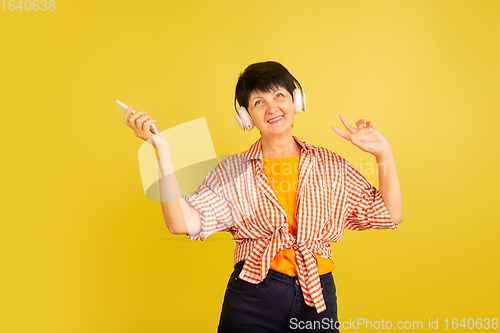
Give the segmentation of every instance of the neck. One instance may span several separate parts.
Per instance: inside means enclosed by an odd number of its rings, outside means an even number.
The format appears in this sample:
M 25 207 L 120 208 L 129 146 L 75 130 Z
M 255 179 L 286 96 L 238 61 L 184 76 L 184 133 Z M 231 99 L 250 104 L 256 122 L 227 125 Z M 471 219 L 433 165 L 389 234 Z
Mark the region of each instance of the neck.
M 286 136 L 276 137 L 261 137 L 262 151 L 263 158 L 283 158 L 296 157 L 300 156 L 300 153 L 302 148 L 294 139 L 291 134 Z

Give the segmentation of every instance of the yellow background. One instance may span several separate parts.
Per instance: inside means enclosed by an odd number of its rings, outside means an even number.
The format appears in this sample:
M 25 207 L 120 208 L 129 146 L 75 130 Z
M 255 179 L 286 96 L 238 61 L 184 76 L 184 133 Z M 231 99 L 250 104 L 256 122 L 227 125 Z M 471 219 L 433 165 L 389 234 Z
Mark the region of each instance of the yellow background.
M 123 116 L 113 102 L 118 99 L 159 119 L 157 127 L 163 130 L 205 116 L 217 155 L 241 153 L 259 138 L 259 131 L 242 132 L 235 123 L 232 102 L 237 75 L 252 62 L 278 60 L 299 78 L 307 94 L 308 110 L 295 118 L 293 133 L 313 145 L 326 147 L 365 168 L 376 160 L 336 135 L 330 127 L 341 125 L 337 115 L 344 114 L 352 123 L 361 118 L 372 120 L 393 146 L 403 194 L 405 220 L 398 230 L 347 232 L 341 243 L 332 244 L 340 320 L 363 318 L 373 321 L 417 321 L 440 320 L 439 330 L 444 332 L 444 318 L 498 318 L 499 229 L 499 188 L 500 0 L 325 1 L 72 1 L 56 1 L 55 12 L 0 11 L 0 104 L 2 115 L 2 223 L 0 295 L 2 302 L 0 331 L 8 332 L 215 332 L 226 285 L 231 269 L 234 245 L 227 234 L 214 235 L 204 242 L 191 241 L 168 233 L 159 204 L 144 197 L 136 151 L 143 142 L 122 122 Z M 376 184 L 376 176 L 366 176 Z

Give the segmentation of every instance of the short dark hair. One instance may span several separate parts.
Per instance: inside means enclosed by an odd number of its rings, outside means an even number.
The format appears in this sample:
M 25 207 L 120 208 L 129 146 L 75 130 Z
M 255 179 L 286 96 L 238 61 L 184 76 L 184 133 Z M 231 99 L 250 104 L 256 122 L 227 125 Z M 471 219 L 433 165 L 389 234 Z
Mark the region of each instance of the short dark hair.
M 293 96 L 293 90 L 295 89 L 294 78 L 286 68 L 278 62 L 272 61 L 268 61 L 266 62 L 260 62 L 249 65 L 240 75 L 237 82 L 235 95 L 239 105 L 248 109 L 248 105 L 250 94 L 254 91 L 269 92 L 280 87 L 284 88 Z

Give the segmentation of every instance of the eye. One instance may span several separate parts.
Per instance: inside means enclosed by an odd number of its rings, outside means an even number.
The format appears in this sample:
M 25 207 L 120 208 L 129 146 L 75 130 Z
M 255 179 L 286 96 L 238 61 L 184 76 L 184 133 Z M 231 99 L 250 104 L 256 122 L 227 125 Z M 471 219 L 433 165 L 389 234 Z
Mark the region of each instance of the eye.
M 261 103 L 263 102 L 259 100 L 255 102 L 254 106 L 256 106 Z
M 277 95 L 275 96 L 280 97 L 284 97 L 284 94 L 282 93 L 277 93 Z

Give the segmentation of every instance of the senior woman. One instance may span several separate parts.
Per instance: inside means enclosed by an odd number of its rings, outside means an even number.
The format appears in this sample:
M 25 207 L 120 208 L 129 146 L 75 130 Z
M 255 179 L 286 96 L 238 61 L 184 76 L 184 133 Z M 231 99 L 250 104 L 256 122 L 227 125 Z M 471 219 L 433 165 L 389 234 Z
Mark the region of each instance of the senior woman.
M 332 273 L 334 266 L 329 243 L 342 240 L 344 229 L 356 230 L 397 228 L 403 218 L 401 194 L 390 143 L 376 129 L 372 122 L 360 119 L 353 128 L 342 115 L 340 118 L 348 132 L 332 127 L 333 131 L 362 150 L 375 156 L 378 164 L 379 190 L 372 186 L 357 169 L 340 156 L 322 147 L 311 145 L 291 134 L 295 115 L 305 110 L 305 94 L 298 80 L 281 64 L 269 61 L 250 65 L 239 75 L 235 99 L 241 107 L 235 109 L 237 122 L 242 129 L 251 130 L 255 125 L 262 135 L 247 151 L 231 156 L 218 164 L 206 177 L 196 191 L 183 197 L 179 191 L 173 170 L 168 143 L 162 133 L 154 135 L 148 130 L 156 120 L 141 110 L 131 116 L 131 107 L 125 114 L 124 122 L 135 131 L 136 135 L 152 144 L 156 149 L 160 167 L 167 176 L 160 179 L 161 204 L 167 227 L 172 234 L 186 234 L 190 239 L 203 240 L 216 231 L 230 231 L 236 244 L 233 272 L 227 285 L 219 323 L 218 332 L 339 332 L 336 290 Z

